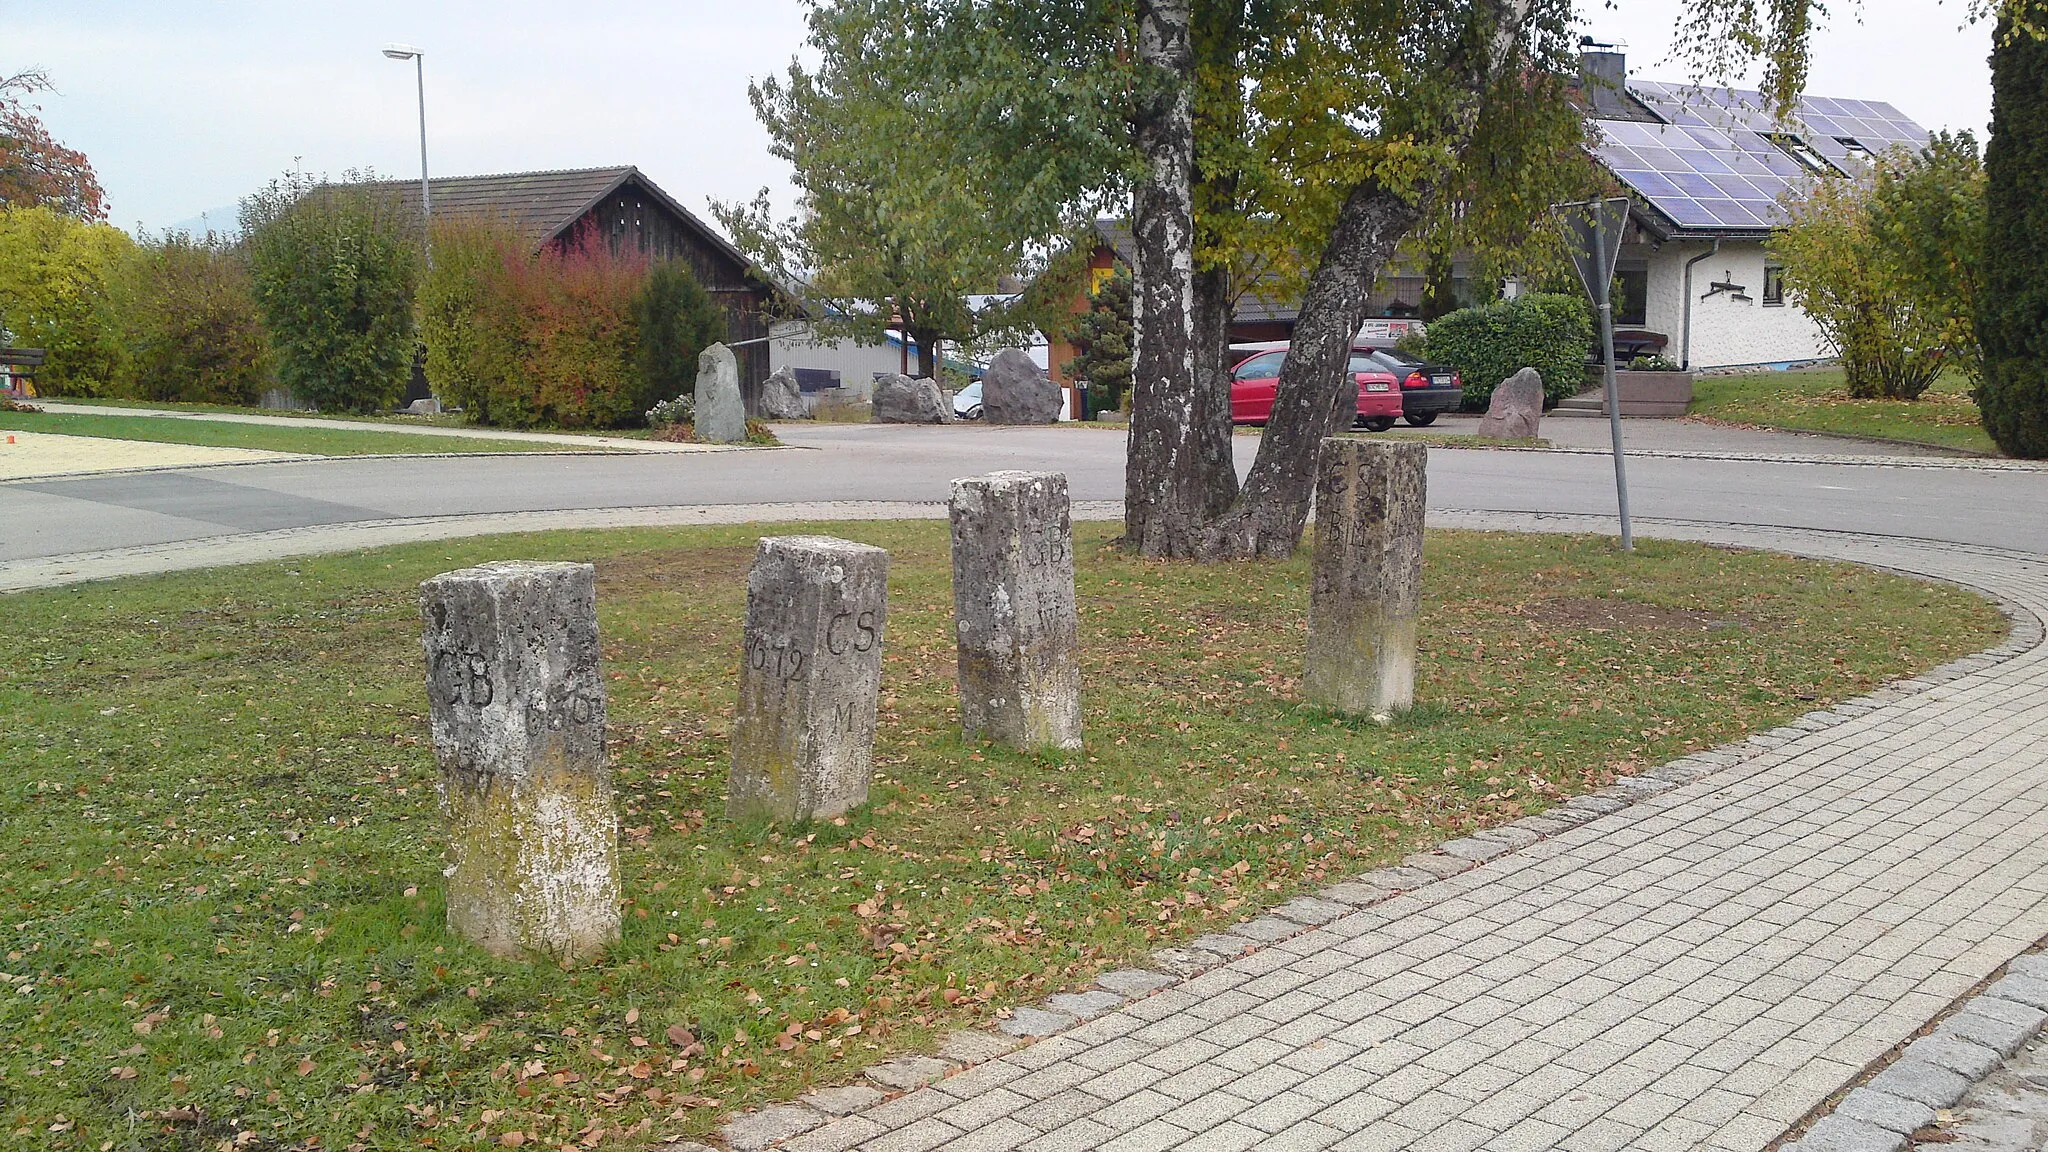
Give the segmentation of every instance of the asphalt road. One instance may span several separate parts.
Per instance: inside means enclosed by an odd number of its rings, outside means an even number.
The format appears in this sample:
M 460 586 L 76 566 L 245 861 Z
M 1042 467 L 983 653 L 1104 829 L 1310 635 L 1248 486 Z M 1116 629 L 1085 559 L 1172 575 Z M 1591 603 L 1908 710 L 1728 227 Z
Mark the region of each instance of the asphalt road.
M 475 513 L 810 501 L 944 501 L 952 478 L 1004 468 L 1064 470 L 1075 499 L 1113 500 L 1122 498 L 1124 435 L 1104 429 L 822 425 L 784 428 L 797 450 L 698 455 L 422 457 L 320 460 L 0 483 L 0 562 L 315 525 Z M 1883 462 L 1873 457 L 1695 458 L 1668 452 L 1631 458 L 1632 507 L 1639 518 L 1835 530 L 1993 546 L 2048 554 L 2048 471 L 1931 460 Z M 1431 449 L 1430 504 L 1443 509 L 1612 515 L 1615 502 L 1610 458 L 1588 452 Z M 1815 452 L 1811 438 L 1754 433 L 1753 452 Z M 1682 447 L 1683 429 L 1655 429 L 1658 443 Z M 1248 467 L 1257 441 L 1238 437 L 1240 468 Z

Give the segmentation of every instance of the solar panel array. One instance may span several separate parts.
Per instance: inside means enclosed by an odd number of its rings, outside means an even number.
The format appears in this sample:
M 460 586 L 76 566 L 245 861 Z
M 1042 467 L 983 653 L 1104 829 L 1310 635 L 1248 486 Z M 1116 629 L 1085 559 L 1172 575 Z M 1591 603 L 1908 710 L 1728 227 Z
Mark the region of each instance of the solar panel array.
M 1772 135 L 1804 148 L 1842 172 L 1857 172 L 1864 156 L 1900 143 L 1915 148 L 1925 145 L 1929 134 L 1887 103 L 1814 97 L 1803 98 L 1795 115 L 1782 123 L 1764 111 L 1763 97 L 1754 92 L 1636 81 L 1628 89 L 1666 123 L 1596 119 L 1600 138 L 1594 145 L 1595 154 L 1617 177 L 1682 228 L 1766 230 L 1780 220 L 1779 196 L 1809 179 L 1813 172 Z

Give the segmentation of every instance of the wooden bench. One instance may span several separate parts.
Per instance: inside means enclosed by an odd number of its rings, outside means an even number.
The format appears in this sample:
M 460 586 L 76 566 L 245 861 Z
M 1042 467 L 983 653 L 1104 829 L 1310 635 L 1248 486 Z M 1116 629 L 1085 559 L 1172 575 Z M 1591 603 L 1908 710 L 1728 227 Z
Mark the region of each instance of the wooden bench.
M 30 398 L 35 396 L 33 381 L 37 369 L 45 364 L 47 353 L 45 349 L 29 348 L 0 347 L 0 372 L 4 372 L 7 385 L 4 390 L 21 398 Z

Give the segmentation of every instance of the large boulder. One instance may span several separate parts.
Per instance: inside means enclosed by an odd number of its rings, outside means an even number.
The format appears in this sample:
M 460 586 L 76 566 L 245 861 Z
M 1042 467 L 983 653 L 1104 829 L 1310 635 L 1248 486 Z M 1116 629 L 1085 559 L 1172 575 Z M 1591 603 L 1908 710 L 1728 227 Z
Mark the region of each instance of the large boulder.
M 1541 376 L 1535 368 L 1524 367 L 1495 388 L 1491 396 L 1487 412 L 1480 422 L 1476 434 L 1481 437 L 1511 439 L 1535 438 L 1538 434 L 1543 407 L 1544 391 Z
M 771 373 L 764 382 L 759 405 L 763 419 L 778 420 L 805 419 L 809 414 L 793 368 L 784 366 Z
M 746 419 L 739 381 L 737 361 L 733 352 L 722 343 L 714 343 L 701 353 L 699 373 L 696 385 L 694 426 L 698 440 L 716 443 L 735 443 L 746 438 Z
M 1010 349 L 998 352 L 984 374 L 982 400 L 984 421 L 991 424 L 1045 424 L 1057 422 L 1062 405 L 1061 390 L 1022 350 Z
M 872 418 L 874 422 L 891 423 L 938 424 L 952 422 L 952 411 L 937 383 L 929 378 L 912 378 L 898 373 L 877 379 L 872 397 Z

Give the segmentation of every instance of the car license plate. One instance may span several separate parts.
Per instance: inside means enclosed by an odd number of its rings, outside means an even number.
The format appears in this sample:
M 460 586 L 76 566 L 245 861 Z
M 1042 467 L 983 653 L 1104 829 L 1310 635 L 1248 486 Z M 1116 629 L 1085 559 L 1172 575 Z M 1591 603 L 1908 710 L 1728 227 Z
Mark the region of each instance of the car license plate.
M 1452 378 L 1447 375 L 1436 375 L 1431 377 L 1431 381 L 1434 386 L 1443 387 L 1448 387 L 1452 385 Z
M 1383 381 L 1371 381 L 1367 383 L 1366 388 L 1368 392 L 1387 392 L 1391 390 L 1390 384 Z

